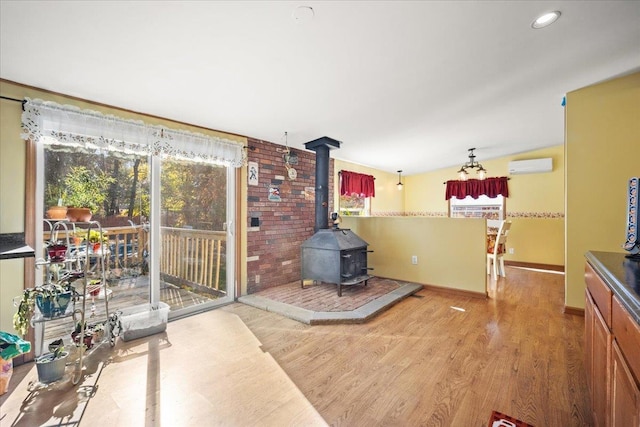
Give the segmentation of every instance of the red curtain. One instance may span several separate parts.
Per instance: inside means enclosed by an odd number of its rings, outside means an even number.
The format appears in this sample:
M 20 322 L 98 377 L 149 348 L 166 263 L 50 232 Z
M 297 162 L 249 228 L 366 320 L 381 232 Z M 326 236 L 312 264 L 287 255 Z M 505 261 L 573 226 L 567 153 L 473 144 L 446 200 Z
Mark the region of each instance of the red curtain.
M 483 180 L 472 179 L 464 181 L 456 180 L 447 181 L 445 200 L 448 200 L 454 196 L 458 199 L 463 199 L 467 196 L 477 199 L 481 195 L 485 195 L 488 197 L 493 198 L 500 194 L 504 197 L 509 197 L 508 186 L 508 177 L 496 177 L 494 178 L 487 178 Z
M 340 191 L 340 195 L 347 195 L 349 196 L 355 193 L 363 197 L 375 197 L 375 179 L 373 176 L 347 171 L 342 171 L 341 174 Z

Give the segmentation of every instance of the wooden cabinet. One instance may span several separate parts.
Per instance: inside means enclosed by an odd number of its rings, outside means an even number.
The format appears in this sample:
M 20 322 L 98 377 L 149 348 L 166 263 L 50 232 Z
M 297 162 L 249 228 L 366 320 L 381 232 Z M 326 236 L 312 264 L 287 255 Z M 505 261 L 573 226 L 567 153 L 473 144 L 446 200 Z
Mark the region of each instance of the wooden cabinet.
M 586 380 L 588 389 L 593 397 L 593 340 L 594 306 L 590 293 L 586 290 L 585 307 L 585 367 L 587 375 Z
M 617 343 L 613 342 L 612 370 L 611 375 L 612 379 L 611 394 L 611 426 L 619 426 L 640 427 L 640 388 L 633 377 Z
M 615 338 L 612 351 L 611 386 L 611 414 L 612 426 L 627 426 L 640 427 L 640 327 L 626 311 L 618 299 L 614 296 L 612 307 L 612 333 Z
M 592 407 L 594 414 L 594 425 L 603 427 L 609 425 L 608 421 L 610 412 L 609 408 L 610 394 L 610 379 L 609 375 L 611 363 L 611 348 L 612 336 L 602 316 L 596 306 L 594 309 L 593 340 L 592 361 L 593 359 L 592 378 Z
M 585 269 L 585 280 L 587 285 L 585 305 L 585 365 L 593 412 L 594 426 L 603 427 L 640 427 L 640 327 L 605 283 L 588 263 Z
M 609 404 L 610 398 L 610 360 L 612 336 L 608 327 L 597 306 L 593 301 L 589 292 L 587 290 L 585 314 L 585 362 L 587 373 L 587 382 L 591 395 L 591 404 L 595 427 L 604 427 L 610 425 L 607 421 L 610 417 L 610 408 Z

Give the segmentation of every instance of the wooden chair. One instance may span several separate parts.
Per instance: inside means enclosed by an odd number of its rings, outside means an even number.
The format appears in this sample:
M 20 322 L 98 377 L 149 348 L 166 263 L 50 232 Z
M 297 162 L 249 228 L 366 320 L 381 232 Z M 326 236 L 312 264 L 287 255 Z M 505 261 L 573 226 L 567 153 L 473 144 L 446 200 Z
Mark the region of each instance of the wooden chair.
M 498 274 L 499 274 L 506 278 L 503 255 L 506 251 L 506 241 L 511 225 L 511 221 L 502 221 L 495 239 L 493 245 L 489 244 L 487 250 L 487 274 L 491 274 L 491 265 L 493 262 L 493 278 L 497 278 Z M 498 261 L 500 264 L 500 268 L 498 271 Z

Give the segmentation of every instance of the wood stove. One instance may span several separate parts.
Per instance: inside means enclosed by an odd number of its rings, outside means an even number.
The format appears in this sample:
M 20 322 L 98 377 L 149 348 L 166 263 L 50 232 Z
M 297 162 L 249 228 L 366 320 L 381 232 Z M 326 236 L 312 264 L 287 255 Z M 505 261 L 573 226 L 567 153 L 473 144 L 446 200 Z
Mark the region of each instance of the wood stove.
M 327 137 L 323 137 L 305 144 L 305 148 L 316 151 L 315 222 L 315 234 L 304 242 L 301 247 L 302 253 L 301 261 L 302 269 L 301 285 L 304 289 L 304 280 L 311 280 L 337 284 L 339 296 L 342 296 L 342 286 L 349 286 L 367 282 L 371 277 L 368 273 L 371 269 L 367 264 L 368 243 L 363 240 L 349 229 L 328 228 L 328 194 L 329 152 L 330 148 L 339 148 L 340 142 Z

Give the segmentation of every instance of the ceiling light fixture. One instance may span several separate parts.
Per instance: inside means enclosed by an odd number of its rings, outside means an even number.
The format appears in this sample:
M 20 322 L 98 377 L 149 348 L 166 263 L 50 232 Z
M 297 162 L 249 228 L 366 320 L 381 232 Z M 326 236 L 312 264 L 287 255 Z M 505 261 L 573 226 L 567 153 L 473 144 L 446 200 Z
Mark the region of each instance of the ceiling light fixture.
M 475 156 L 474 152 L 475 148 L 468 149 L 469 153 L 469 161 L 465 163 L 461 166 L 460 170 L 457 171 L 460 180 L 467 180 L 468 169 L 475 169 L 478 175 L 478 179 L 482 180 L 486 178 L 485 177 L 487 170 L 479 163 L 475 161 Z
M 555 22 L 561 15 L 561 11 L 555 11 L 549 12 L 544 14 L 540 16 L 532 22 L 531 27 L 535 29 L 540 29 L 548 26 Z
M 401 176 L 402 170 L 398 170 L 399 180 L 397 184 L 397 188 L 400 192 L 403 188 L 403 185 L 401 181 Z

